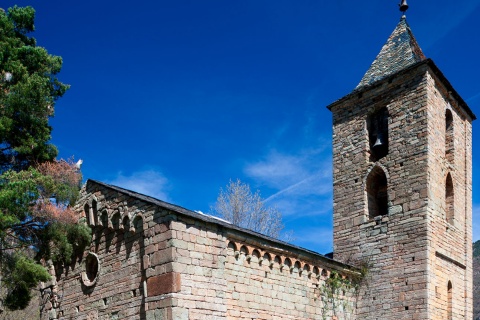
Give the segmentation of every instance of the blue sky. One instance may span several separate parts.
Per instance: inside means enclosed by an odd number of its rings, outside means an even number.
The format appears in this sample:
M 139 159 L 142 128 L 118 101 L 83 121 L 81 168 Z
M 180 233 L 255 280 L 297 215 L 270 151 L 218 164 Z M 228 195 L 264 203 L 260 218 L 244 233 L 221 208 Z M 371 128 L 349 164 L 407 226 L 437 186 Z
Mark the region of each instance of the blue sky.
M 53 141 L 60 149 L 62 157 L 83 158 L 83 176 L 132 189 L 190 209 L 208 213 L 222 187 L 231 179 L 239 178 L 261 192 L 268 205 L 276 205 L 283 213 L 287 229 L 293 229 L 296 237 L 295 244 L 323 253 L 332 251 L 331 113 L 325 107 L 354 89 L 400 19 L 396 0 L 345 1 L 281 0 L 225 0 L 95 1 L 21 0 L 2 2 L 2 7 L 32 5 L 37 11 L 35 38 L 51 53 L 62 56 L 65 63 L 59 78 L 72 86 L 65 96 L 57 102 L 53 128 Z M 475 113 L 480 114 L 480 40 L 480 0 L 451 1 L 411 0 L 407 20 L 426 56 L 432 58 Z M 474 169 L 474 240 L 480 239 L 480 197 L 477 192 L 480 181 L 479 173 Z M 474 129 L 474 168 L 478 157 L 475 148 L 480 137 Z

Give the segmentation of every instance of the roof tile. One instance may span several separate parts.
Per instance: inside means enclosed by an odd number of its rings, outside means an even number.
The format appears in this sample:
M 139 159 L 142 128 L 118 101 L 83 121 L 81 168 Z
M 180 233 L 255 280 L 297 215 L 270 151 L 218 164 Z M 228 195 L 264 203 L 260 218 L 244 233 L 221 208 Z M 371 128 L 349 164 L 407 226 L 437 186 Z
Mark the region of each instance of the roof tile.
M 418 44 L 408 24 L 407 24 L 405 16 L 403 16 L 393 32 L 368 70 L 360 82 L 357 87 L 358 88 L 371 84 L 414 64 L 421 61 L 425 60 L 426 58 Z

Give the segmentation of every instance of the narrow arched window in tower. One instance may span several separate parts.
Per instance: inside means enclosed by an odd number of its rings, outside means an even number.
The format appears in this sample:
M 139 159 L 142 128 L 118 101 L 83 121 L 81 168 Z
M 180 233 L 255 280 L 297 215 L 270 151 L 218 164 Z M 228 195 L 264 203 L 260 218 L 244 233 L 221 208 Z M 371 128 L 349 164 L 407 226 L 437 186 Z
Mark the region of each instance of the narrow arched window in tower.
M 450 173 L 448 173 L 446 178 L 445 187 L 445 206 L 446 220 L 451 224 L 455 223 L 454 222 L 454 194 L 453 181 Z
M 453 293 L 453 289 L 451 281 L 448 281 L 447 290 L 447 297 L 448 301 L 447 304 L 447 319 L 449 320 L 453 319 L 452 304 Z
M 379 167 L 375 167 L 369 174 L 367 178 L 366 184 L 366 188 L 368 207 L 369 218 L 371 219 L 388 213 L 388 204 L 387 183 L 387 179 L 385 174 L 383 170 Z
M 445 115 L 445 157 L 448 161 L 452 162 L 454 158 L 454 140 L 453 123 L 453 119 L 452 112 L 451 111 L 447 109 Z
M 377 161 L 384 157 L 388 154 L 388 146 L 389 142 L 388 135 L 388 111 L 386 107 L 383 107 L 372 114 L 368 117 L 367 121 L 367 125 L 369 137 L 369 143 L 371 154 L 371 161 Z

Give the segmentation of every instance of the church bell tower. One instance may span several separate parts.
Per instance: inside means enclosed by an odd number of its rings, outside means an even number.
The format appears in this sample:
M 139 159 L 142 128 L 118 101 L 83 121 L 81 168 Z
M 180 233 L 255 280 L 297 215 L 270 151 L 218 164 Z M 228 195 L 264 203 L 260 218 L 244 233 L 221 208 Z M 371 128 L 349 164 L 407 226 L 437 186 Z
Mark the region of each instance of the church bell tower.
M 328 106 L 333 115 L 334 258 L 344 262 L 365 264 L 368 269 L 366 284 L 361 288 L 357 314 L 357 319 L 472 319 L 472 122 L 476 117 L 432 60 L 425 57 L 403 15 L 393 32 L 356 88 L 349 94 Z M 407 11 L 406 1 L 402 1 L 401 10 Z

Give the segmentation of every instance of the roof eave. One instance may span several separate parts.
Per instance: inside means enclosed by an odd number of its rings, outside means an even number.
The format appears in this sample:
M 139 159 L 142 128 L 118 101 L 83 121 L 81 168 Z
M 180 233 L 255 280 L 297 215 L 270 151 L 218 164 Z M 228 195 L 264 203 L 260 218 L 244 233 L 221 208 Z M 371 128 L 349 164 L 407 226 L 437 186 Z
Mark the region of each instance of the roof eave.
M 391 79 L 402 75 L 410 72 L 415 69 L 421 67 L 419 66 L 427 65 L 438 78 L 445 86 L 447 90 L 453 97 L 457 101 L 459 106 L 463 109 L 472 120 L 477 120 L 475 115 L 463 99 L 453 87 L 446 77 L 443 74 L 433 61 L 433 60 L 429 58 L 422 61 L 416 63 L 408 67 L 379 80 L 372 83 L 355 89 L 350 93 L 327 106 L 330 111 L 336 106 L 345 102 L 350 99 L 354 96 L 375 88 L 381 86 L 385 82 L 387 82 Z
M 442 72 L 431 59 L 427 59 L 428 65 L 434 73 L 445 86 L 449 94 L 451 94 L 456 101 L 457 101 L 459 106 L 464 110 L 471 119 L 472 121 L 477 119 L 475 115 L 468 105 L 454 88 L 447 78 L 446 78 Z
M 87 189 L 92 186 L 93 183 L 101 186 L 154 205 L 170 210 L 180 215 L 196 219 L 223 227 L 231 232 L 236 232 L 253 237 L 260 238 L 274 246 L 277 245 L 284 247 L 290 248 L 296 251 L 300 251 L 313 258 L 324 260 L 328 265 L 334 266 L 338 269 L 357 271 L 356 267 L 332 259 L 321 254 L 271 237 L 264 235 L 248 229 L 242 228 L 227 222 L 210 217 L 170 203 L 126 189 L 108 184 L 92 179 L 88 179 L 86 183 Z

